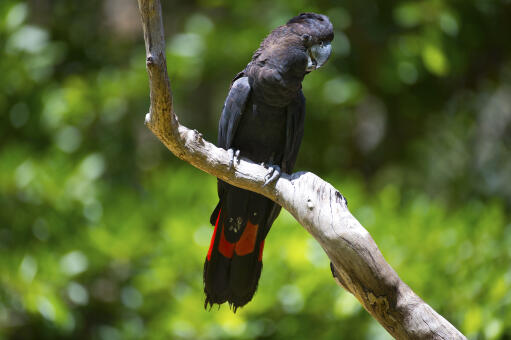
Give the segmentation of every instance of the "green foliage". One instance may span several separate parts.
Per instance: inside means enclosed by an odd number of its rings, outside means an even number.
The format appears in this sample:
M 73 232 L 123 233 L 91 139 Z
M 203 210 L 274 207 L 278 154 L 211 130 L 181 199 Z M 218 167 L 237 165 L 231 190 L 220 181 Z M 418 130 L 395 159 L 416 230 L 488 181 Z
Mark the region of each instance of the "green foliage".
M 265 249 L 263 274 L 254 300 L 234 315 L 226 306 L 208 311 L 203 309 L 202 267 L 212 230 L 207 221 L 216 201 L 216 180 L 173 158 L 142 124 L 149 104 L 144 48 L 135 1 L 0 1 L 0 112 L 4 120 L 0 130 L 0 339 L 133 339 L 146 338 L 289 339 L 369 339 L 389 337 L 353 297 L 334 284 L 324 252 L 287 212 L 283 212 L 269 235 Z M 307 76 L 303 85 L 307 101 L 306 132 L 297 168 L 311 170 L 328 180 L 347 197 L 351 211 L 371 233 L 390 264 L 416 293 L 472 339 L 503 339 L 511 337 L 511 227 L 509 211 L 511 204 L 511 137 L 510 41 L 504 33 L 510 31 L 510 1 L 356 1 L 334 4 L 323 1 L 216 1 L 164 2 L 168 65 L 177 112 L 182 122 L 203 132 L 208 140 L 215 140 L 217 120 L 232 77 L 242 69 L 267 32 L 300 12 L 313 10 L 329 14 L 335 26 L 334 55 L 325 68 Z

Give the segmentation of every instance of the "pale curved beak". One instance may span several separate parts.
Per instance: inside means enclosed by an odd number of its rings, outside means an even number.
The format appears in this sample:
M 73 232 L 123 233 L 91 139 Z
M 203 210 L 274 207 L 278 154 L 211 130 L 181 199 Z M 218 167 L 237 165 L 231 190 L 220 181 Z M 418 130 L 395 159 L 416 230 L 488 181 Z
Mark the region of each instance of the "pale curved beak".
M 317 44 L 310 47 L 308 51 L 308 64 L 306 70 L 309 72 L 321 67 L 325 64 L 329 57 L 331 53 L 331 43 L 326 43 L 322 45 Z

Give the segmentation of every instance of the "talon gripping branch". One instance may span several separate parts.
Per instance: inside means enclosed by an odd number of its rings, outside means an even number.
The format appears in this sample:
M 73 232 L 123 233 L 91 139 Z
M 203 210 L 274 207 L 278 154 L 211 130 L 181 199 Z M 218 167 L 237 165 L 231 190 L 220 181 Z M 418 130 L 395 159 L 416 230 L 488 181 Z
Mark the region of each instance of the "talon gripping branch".
M 227 149 L 240 150 L 240 155 L 258 163 L 263 162 L 271 167 L 273 176 L 276 169 L 292 172 L 303 134 L 305 110 L 305 99 L 302 92 L 302 81 L 306 74 L 322 66 L 327 60 L 331 52 L 331 42 L 333 38 L 333 27 L 327 16 L 313 13 L 303 13 L 288 21 L 288 23 L 275 29 L 265 38 L 245 69 L 234 78 L 222 112 L 219 124 L 218 146 Z M 256 291 L 262 268 L 262 259 L 265 237 L 281 209 L 278 205 L 261 195 L 235 187 L 219 180 L 218 185 L 219 202 L 211 216 L 211 222 L 215 227 L 204 267 L 205 306 L 227 302 L 236 310 L 250 301 Z

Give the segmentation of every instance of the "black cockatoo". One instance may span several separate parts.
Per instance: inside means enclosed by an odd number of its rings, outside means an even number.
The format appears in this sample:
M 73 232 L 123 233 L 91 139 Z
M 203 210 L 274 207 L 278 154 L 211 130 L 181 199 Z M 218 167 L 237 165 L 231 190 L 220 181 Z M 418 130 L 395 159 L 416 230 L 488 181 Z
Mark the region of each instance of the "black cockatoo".
M 333 27 L 327 16 L 313 13 L 302 13 L 271 32 L 263 41 L 244 70 L 233 79 L 230 90 L 225 102 L 219 125 L 218 146 L 230 151 L 234 161 L 239 156 L 269 166 L 268 183 L 276 179 L 282 170 L 287 173 L 292 171 L 296 160 L 304 129 L 305 101 L 301 84 L 306 74 L 322 66 L 329 58 L 333 36 Z M 205 306 L 227 302 L 236 310 L 251 300 L 256 290 L 261 272 L 264 240 L 281 207 L 264 196 L 238 188 L 218 180 L 218 190 L 219 202 L 211 216 L 211 222 L 215 227 L 204 267 Z

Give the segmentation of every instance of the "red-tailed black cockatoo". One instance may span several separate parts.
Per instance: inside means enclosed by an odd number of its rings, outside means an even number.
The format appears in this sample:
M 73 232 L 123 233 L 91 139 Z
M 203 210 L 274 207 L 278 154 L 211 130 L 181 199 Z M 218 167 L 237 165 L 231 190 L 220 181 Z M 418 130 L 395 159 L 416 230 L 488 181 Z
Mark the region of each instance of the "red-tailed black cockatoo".
M 263 163 L 269 168 L 267 184 L 277 179 L 281 171 L 289 173 L 293 170 L 304 130 L 305 101 L 301 84 L 306 74 L 322 66 L 329 58 L 333 36 L 333 27 L 327 16 L 313 13 L 302 13 L 271 32 L 264 40 L 244 70 L 233 79 L 219 122 L 218 146 L 229 151 L 234 162 L 240 156 L 258 163 Z M 204 267 L 205 306 L 227 302 L 236 310 L 251 300 L 257 288 L 262 268 L 262 257 L 265 238 L 280 211 L 281 207 L 264 196 L 239 188 L 218 180 L 218 190 L 219 202 L 211 216 L 211 222 L 215 227 Z

